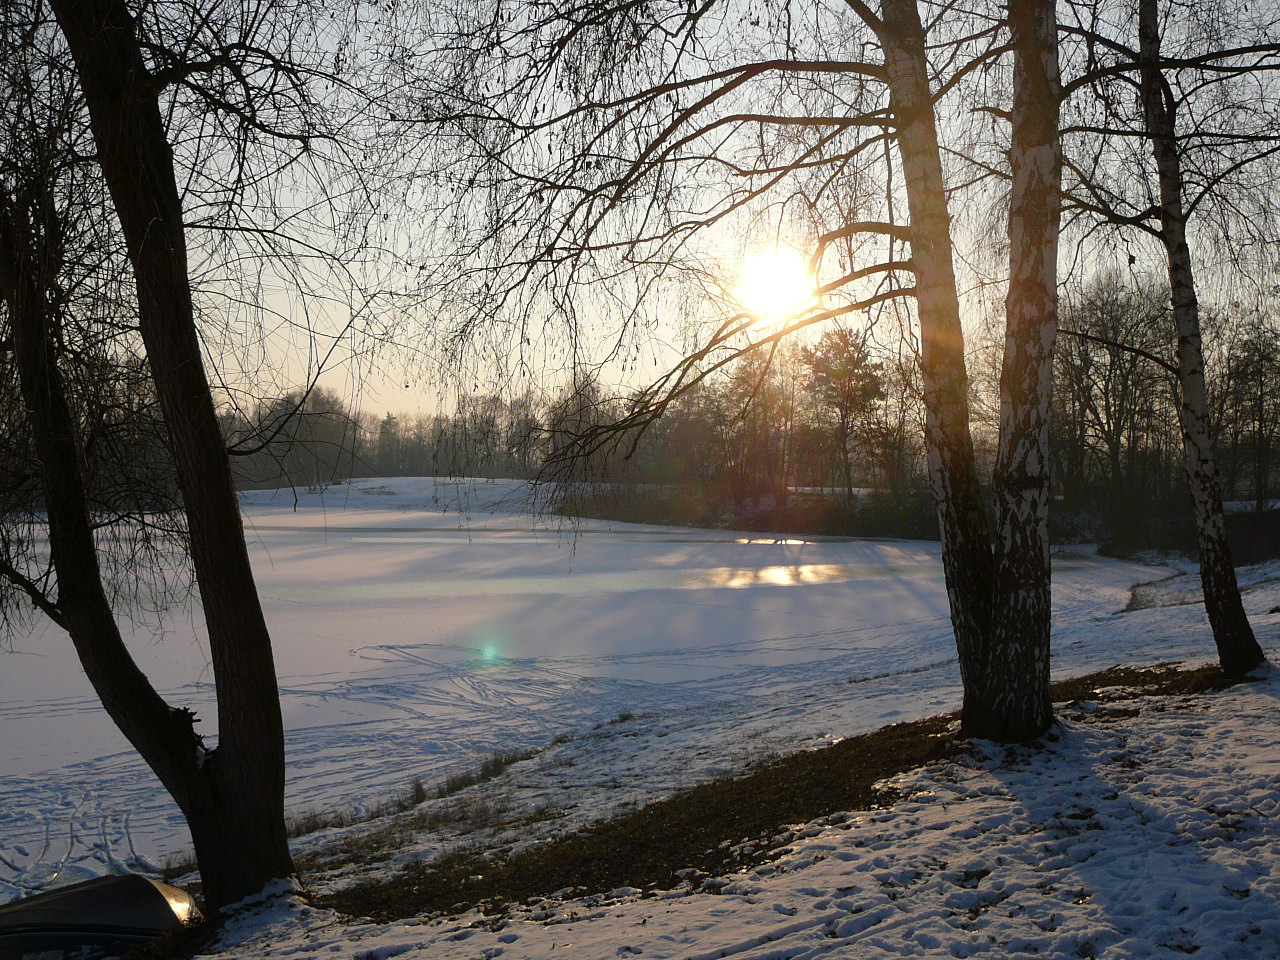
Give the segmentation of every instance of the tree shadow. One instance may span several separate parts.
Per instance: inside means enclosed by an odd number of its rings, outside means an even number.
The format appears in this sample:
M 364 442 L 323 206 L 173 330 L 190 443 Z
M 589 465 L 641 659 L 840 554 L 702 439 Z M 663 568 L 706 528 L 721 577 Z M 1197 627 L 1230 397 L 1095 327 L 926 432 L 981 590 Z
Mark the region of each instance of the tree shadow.
M 992 774 L 1022 811 L 1025 848 L 1035 852 L 1040 894 L 1064 907 L 1060 914 L 1050 910 L 1035 921 L 1044 930 L 1077 937 L 1077 956 L 1280 956 L 1280 907 L 1269 879 L 1275 831 L 1271 818 L 1251 805 L 1251 797 L 1272 797 L 1275 780 L 1260 769 L 1251 777 L 1246 752 L 1233 754 L 1226 744 L 1215 742 L 1204 712 L 1191 709 L 1141 735 L 1123 722 L 1138 712 L 1132 706 L 1088 704 L 1064 717 L 1041 749 L 1010 748 Z

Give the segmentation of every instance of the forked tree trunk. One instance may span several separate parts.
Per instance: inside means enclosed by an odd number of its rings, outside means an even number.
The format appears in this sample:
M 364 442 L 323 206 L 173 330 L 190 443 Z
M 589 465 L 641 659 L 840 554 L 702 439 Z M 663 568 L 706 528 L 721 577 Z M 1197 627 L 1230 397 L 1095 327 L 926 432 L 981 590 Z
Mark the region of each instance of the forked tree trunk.
M 1054 0 L 1011 0 L 1009 13 L 1014 69 L 1010 157 L 1009 262 L 1005 344 L 1001 376 L 1000 438 L 993 483 L 997 516 L 994 639 L 994 656 L 986 676 L 989 685 L 980 703 L 987 712 L 973 718 L 974 732 L 989 736 L 998 731 L 1013 740 L 1031 740 L 1044 732 L 1053 720 L 1049 692 L 1051 605 L 1051 578 L 1048 527 L 1049 501 L 1049 438 L 1054 348 L 1057 332 L 1057 271 L 1061 170 L 1058 136 L 1060 90 Z
M 1002 377 L 1001 441 L 995 480 L 998 516 L 997 547 L 994 556 L 981 498 L 968 420 L 967 381 L 947 207 L 921 24 L 915 0 L 884 0 L 882 42 L 912 225 L 912 258 L 916 274 L 930 474 L 938 509 L 949 598 L 964 685 L 963 732 L 1004 741 L 1028 741 L 1044 733 L 1052 720 L 1049 690 L 1050 577 L 1047 529 L 1048 493 L 1048 430 L 1053 347 L 1056 334 L 1056 267 L 1059 184 L 1056 27 L 1052 5 L 1044 0 L 1015 1 L 1011 13 L 1017 57 L 1012 154 L 1013 182 L 1010 221 L 1011 273 L 1005 362 Z
M 994 570 L 987 522 L 980 491 L 969 424 L 968 381 L 953 262 L 950 224 L 925 55 L 924 34 L 915 0 L 883 0 L 881 41 L 911 220 L 911 244 L 920 328 L 929 474 L 938 512 L 945 578 L 964 691 L 963 724 L 971 732 L 977 719 L 990 713 L 984 700 L 991 657 L 990 640 Z
M 1157 166 L 1160 201 L 1161 235 L 1167 254 L 1171 301 L 1176 329 L 1180 416 L 1186 470 L 1196 521 L 1204 602 L 1222 668 L 1229 676 L 1242 676 L 1266 660 L 1244 612 L 1227 539 L 1219 476 L 1212 444 L 1197 299 L 1183 206 L 1181 162 L 1176 139 L 1176 107 L 1160 67 L 1160 36 L 1157 0 L 1139 0 L 1139 45 L 1141 61 L 1141 84 L 1146 130 Z
M 132 19 L 122 0 L 50 0 L 72 55 L 89 112 L 101 167 L 119 218 L 136 277 L 140 327 L 159 403 L 170 437 L 191 538 L 191 555 L 205 615 L 219 710 L 218 746 L 199 765 L 200 774 L 187 796 L 176 797 L 190 826 L 208 903 L 215 910 L 261 890 L 267 882 L 293 874 L 283 819 L 284 761 L 283 731 L 270 641 L 251 571 L 231 475 L 206 376 L 193 314 L 181 205 L 157 98 L 160 89 L 145 67 Z M 166 784 L 179 777 L 172 771 L 156 770 Z

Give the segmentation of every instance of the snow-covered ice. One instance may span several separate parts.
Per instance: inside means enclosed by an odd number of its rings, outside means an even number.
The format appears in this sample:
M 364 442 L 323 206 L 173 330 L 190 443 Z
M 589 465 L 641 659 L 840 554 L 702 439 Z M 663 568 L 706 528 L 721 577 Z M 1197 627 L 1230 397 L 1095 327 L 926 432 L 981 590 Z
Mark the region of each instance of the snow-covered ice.
M 318 495 L 245 495 L 246 525 L 276 650 L 288 733 L 290 802 L 296 809 L 378 804 L 417 777 L 431 783 L 501 750 L 555 746 L 479 791 L 504 791 L 545 812 L 552 833 L 780 750 L 797 749 L 956 706 L 958 682 L 936 544 L 904 541 L 785 540 L 727 532 L 585 522 L 572 528 L 533 520 L 517 483 L 388 480 L 354 482 Z M 734 879 L 723 893 L 547 905 L 542 922 L 518 915 L 504 931 L 468 927 L 475 917 L 426 926 L 348 926 L 287 897 L 269 931 L 257 916 L 233 956 L 306 955 L 542 956 L 576 943 L 572 956 L 654 956 L 967 955 L 1162 956 L 1195 944 L 1204 956 L 1277 956 L 1270 817 L 1277 803 L 1274 684 L 1223 693 L 1201 706 L 1104 724 L 1069 718 L 1050 756 L 932 770 L 903 780 L 911 798 L 894 809 L 819 827 L 771 872 Z M 156 862 L 185 845 L 182 823 L 160 789 L 104 718 L 63 637 L 50 628 L 15 640 L 0 675 L 0 899 L 48 879 Z M 1055 675 L 1077 674 L 1115 664 L 1207 659 L 1213 651 L 1191 578 L 1182 572 L 1062 550 L 1055 558 Z M 211 728 L 216 722 L 198 628 L 179 610 L 158 642 L 142 627 L 131 644 L 171 701 L 194 704 Z M 1245 603 L 1269 651 L 1276 645 L 1279 567 L 1250 570 Z M 1263 932 L 1214 947 L 1208 933 L 1224 926 Z M 423 837 L 411 856 L 429 856 L 441 838 Z M 1131 584 L 1154 581 L 1130 611 Z M 1256 850 L 1220 840 L 1255 836 Z

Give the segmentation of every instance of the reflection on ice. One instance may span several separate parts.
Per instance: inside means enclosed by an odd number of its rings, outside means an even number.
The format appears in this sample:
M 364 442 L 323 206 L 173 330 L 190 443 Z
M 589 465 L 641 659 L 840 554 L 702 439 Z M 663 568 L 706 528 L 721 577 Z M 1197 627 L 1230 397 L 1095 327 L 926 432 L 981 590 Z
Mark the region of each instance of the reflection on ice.
M 578 571 L 546 576 L 435 577 L 381 581 L 358 580 L 335 582 L 277 582 L 263 592 L 274 600 L 395 601 L 442 597 L 511 595 L 553 595 L 580 596 L 653 590 L 743 589 L 748 587 L 816 585 L 855 581 L 906 579 L 939 576 L 939 564 L 931 559 L 925 562 L 894 564 L 802 564 L 755 567 L 729 567 L 599 571 Z
M 859 579 L 885 578 L 917 572 L 922 573 L 932 570 L 933 564 L 877 565 L 856 564 L 802 564 L 753 568 L 708 570 L 688 577 L 684 586 L 688 588 L 705 587 L 740 588 L 763 585 L 789 585 L 833 583 Z

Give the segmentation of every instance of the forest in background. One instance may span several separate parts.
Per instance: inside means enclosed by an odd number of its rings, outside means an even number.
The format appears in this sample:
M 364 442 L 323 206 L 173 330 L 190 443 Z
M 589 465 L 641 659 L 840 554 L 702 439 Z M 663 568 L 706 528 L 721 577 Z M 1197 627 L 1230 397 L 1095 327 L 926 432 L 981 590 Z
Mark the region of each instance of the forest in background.
M 620 434 L 577 469 L 564 512 L 622 520 L 801 533 L 937 538 L 936 519 L 927 483 L 919 366 L 913 342 L 885 331 L 837 326 L 811 344 L 787 343 L 772 354 L 748 355 L 681 396 L 643 430 Z M 1157 285 L 1111 277 L 1066 292 L 1055 374 L 1052 469 L 1055 507 L 1051 529 L 1056 542 L 1098 542 L 1106 552 L 1194 548 L 1194 533 L 1181 465 L 1182 450 L 1173 378 L 1162 365 L 1173 358 L 1166 300 Z M 462 395 L 448 413 L 420 416 L 360 412 L 336 393 L 321 388 L 289 394 L 245 412 L 224 411 L 223 424 L 231 449 L 258 449 L 232 461 L 242 488 L 329 486 L 351 477 L 439 475 L 547 479 L 562 440 L 622 419 L 630 401 L 592 377 L 570 378 L 550 395 Z M 1261 556 L 1280 538 L 1273 512 L 1266 512 L 1280 469 L 1280 323 L 1267 312 L 1222 307 L 1205 311 L 1212 416 L 1226 499 L 1254 501 L 1253 516 L 1236 514 L 1228 524 L 1241 563 Z M 978 455 L 988 464 L 995 451 L 998 343 L 979 340 L 971 355 Z

